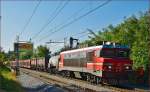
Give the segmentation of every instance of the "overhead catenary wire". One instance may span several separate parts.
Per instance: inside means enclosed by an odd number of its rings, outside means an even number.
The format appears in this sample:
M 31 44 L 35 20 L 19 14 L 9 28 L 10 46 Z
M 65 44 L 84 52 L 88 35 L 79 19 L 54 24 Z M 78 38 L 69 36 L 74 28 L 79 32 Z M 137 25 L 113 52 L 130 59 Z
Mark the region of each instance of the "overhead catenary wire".
M 41 28 L 32 38 L 33 39 L 37 37 L 35 36 L 37 36 L 49 25 L 57 14 L 56 14 L 60 8 L 62 4 L 62 3 L 61 1 L 52 13 L 50 13 L 48 20 Z
M 72 15 L 67 18 L 68 19 L 64 21 L 66 22 L 71 19 L 78 15 L 85 7 L 83 7 L 81 8 L 76 12 L 72 14 Z M 64 26 L 64 22 L 61 23 L 53 28 L 49 29 L 52 30 L 62 26 L 63 24 Z M 48 29 L 48 31 L 49 31 L 49 30 Z M 38 36 L 38 35 L 37 34 L 37 36 Z
M 74 36 L 86 33 L 89 31 L 84 31 L 82 32 L 80 32 L 72 35 L 70 36 Z
M 63 37 L 66 38 L 71 37 L 75 36 L 75 37 L 78 35 L 81 35 L 77 37 L 77 38 L 81 38 L 79 37 L 83 38 L 81 37 L 83 36 L 80 34 L 85 34 L 83 35 L 88 34 L 90 34 L 88 30 L 86 30 L 84 31 L 73 34 L 69 36 Z M 99 32 L 99 28 L 98 30 L 94 31 L 95 32 Z M 59 40 L 62 41 L 64 40 Z M 62 37 L 62 39 L 63 39 L 63 38 Z
M 49 26 L 47 25 L 51 23 L 49 22 L 52 22 L 53 17 L 56 16 L 56 13 L 61 6 L 62 4 L 62 2 L 60 2 L 56 8 L 55 8 L 53 12 L 50 11 L 50 14 L 48 14 L 49 16 L 47 20 L 49 21 L 45 21 L 47 22 L 41 27 L 40 31 L 33 35 L 35 36 L 41 33 L 41 31 L 42 31 L 47 27 L 45 26 Z M 31 40 L 33 39 L 30 39 L 34 37 L 32 37 L 28 38 Z M 29 37 L 29 36 L 28 35 L 28 37 Z
M 72 36 L 63 37 L 65 38 L 75 36 L 77 36 L 76 38 L 78 39 L 88 36 L 90 34 L 89 31 L 86 30 L 86 31 L 79 32 L 71 35 Z M 50 46 L 53 47 L 59 46 L 57 42 L 54 46 Z M 95 32 L 99 32 L 99 28 L 97 31 L 93 31 Z M 59 40 L 61 42 L 64 40 Z M 76 35 L 80 35 L 78 36 Z M 84 35 L 81 35 L 82 34 Z
M 79 20 L 88 15 L 92 13 L 98 9 L 108 4 L 111 0 L 107 0 L 107 1 L 102 4 L 101 4 L 93 9 L 78 17 L 71 21 L 66 24 L 65 24 L 58 29 L 45 36 L 45 37 L 39 40 L 40 41 L 41 41 L 52 35 L 57 32 L 58 32 L 67 27 Z
M 63 37 L 67 39 L 69 37 L 75 36 L 83 34 L 90 34 L 86 32 L 89 32 L 87 31 L 84 31 L 80 32 L 73 34 L 70 36 Z M 57 42 L 61 42 L 65 40 L 61 40 L 63 39 L 63 38 Z
M 59 10 L 59 8 L 61 5 L 61 3 L 59 4 L 57 8 L 56 8 L 54 12 L 56 11 L 56 13 L 51 19 L 51 15 L 50 18 L 50 20 L 44 25 L 42 27 L 31 39 L 33 40 L 34 39 L 43 31 L 44 31 L 45 28 L 49 26 L 48 25 L 54 21 L 55 19 L 61 12 L 69 2 L 71 0 L 67 0 Z M 58 10 L 58 11 L 57 12 L 57 10 Z M 52 14 L 53 14 L 53 13 L 52 12 Z
M 19 34 L 20 37 L 26 29 L 30 23 L 32 19 L 38 8 L 42 0 L 39 0 L 39 1 L 35 7 L 31 15 L 24 26 L 22 30 Z
M 89 35 L 88 34 L 90 34 L 87 30 L 82 32 L 77 33 L 70 36 L 77 36 L 76 38 L 79 39 L 80 42 L 80 38 L 83 38 Z M 58 46 L 60 47 L 62 44 L 59 44 L 57 43 L 55 45 L 51 46 L 51 48 L 54 48 L 55 47 L 56 48 L 57 45 L 57 48 L 58 48 Z M 97 31 L 94 31 L 94 32 L 99 32 L 99 29 Z M 60 40 L 60 41 L 63 41 L 63 40 Z M 86 32 L 88 32 L 87 34 Z M 81 34 L 83 34 L 82 36 Z M 79 36 L 77 36 L 78 34 Z M 80 35 L 79 34 L 80 34 Z M 63 47 L 63 46 L 62 47 Z
M 89 35 L 87 34 L 91 34 L 89 33 L 85 34 L 82 35 L 76 37 L 79 39 L 84 37 Z
M 76 37 L 79 39 L 80 38 L 86 37 L 88 35 L 86 34 Z M 56 43 L 53 47 L 52 45 L 51 48 L 58 46 L 61 46 L 62 45 L 63 48 L 63 46 L 64 45 L 60 44 Z M 88 32 L 88 34 L 89 34 L 89 33 Z M 61 39 L 61 41 L 62 41 L 62 40 Z
M 88 31 L 82 31 L 84 32 L 79 32 L 70 36 L 71 37 L 72 36 L 74 36 L 81 35 L 79 36 L 76 38 L 82 38 L 88 35 L 89 33 L 86 32 Z M 58 43 L 55 43 L 57 44 L 51 47 L 53 47 L 57 46 Z M 65 41 L 63 40 L 59 40 L 61 41 L 57 41 L 60 42 Z M 65 37 L 63 38 L 68 38 L 69 36 Z M 82 35 L 80 34 L 84 34 Z
M 84 31 L 73 34 L 71 36 L 63 37 L 66 38 L 75 36 L 75 38 L 82 38 L 90 34 L 89 31 L 86 30 Z M 93 32 L 98 32 L 99 30 L 95 31 Z M 82 34 L 83 34 L 83 35 L 82 36 Z M 77 36 L 78 35 L 80 36 Z M 61 41 L 62 41 L 62 40 L 61 39 Z

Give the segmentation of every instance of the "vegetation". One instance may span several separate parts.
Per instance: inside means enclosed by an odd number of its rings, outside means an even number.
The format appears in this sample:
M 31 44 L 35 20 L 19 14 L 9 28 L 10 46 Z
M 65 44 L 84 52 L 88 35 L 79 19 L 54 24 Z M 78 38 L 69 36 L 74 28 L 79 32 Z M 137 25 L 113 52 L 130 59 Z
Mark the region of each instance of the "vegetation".
M 142 14 L 141 12 L 140 17 L 133 16 L 126 19 L 122 23 L 117 25 L 118 26 L 109 25 L 107 28 L 103 28 L 105 29 L 99 31 L 98 33 L 94 33 L 91 29 L 88 29 L 91 35 L 89 36 L 89 40 L 87 40 L 81 44 L 96 45 L 102 44 L 100 43 L 103 41 L 108 41 L 115 42 L 123 44 L 129 45 L 131 49 L 131 54 L 130 56 L 133 61 L 134 69 L 136 69 L 143 66 L 146 71 L 148 67 L 148 43 L 149 31 L 150 27 L 149 24 L 150 24 L 148 20 L 149 20 L 149 16 L 148 13 Z
M 41 46 L 41 45 L 37 47 L 37 56 L 40 57 L 44 57 L 49 54 L 49 49 L 45 46 Z
M 9 51 L 9 52 L 5 54 L 8 56 L 6 56 L 9 61 L 14 61 L 16 59 L 15 52 L 13 51 Z
M 0 91 L 9 92 L 23 92 L 22 89 L 21 85 L 16 81 L 16 77 L 14 72 L 13 74 L 10 69 L 6 67 L 6 65 L 8 62 L 10 58 L 8 58 L 13 56 L 11 56 L 7 53 L 1 52 L 0 55 Z
M 0 62 L 3 63 L 3 62 L 5 58 L 5 57 L 4 53 L 0 53 Z
M 41 46 L 39 46 L 35 49 L 33 51 L 31 50 L 21 51 L 19 54 L 19 59 L 23 60 L 37 57 L 44 57 L 49 54 L 49 49 L 45 46 L 39 45 Z M 8 60 L 11 61 L 15 60 L 16 57 L 15 52 L 11 51 L 9 51 L 6 55 Z M 0 57 L 1 57 L 1 56 L 0 55 Z M 6 60 L 5 59 L 5 61 L 6 61 Z
M 24 60 L 25 59 L 30 59 L 31 58 L 33 54 L 32 50 L 27 51 L 27 50 L 23 52 L 20 52 L 19 54 L 19 58 Z
M 0 55 L 0 65 L 4 64 L 5 62 L 5 64 L 8 63 L 9 59 L 8 61 L 8 54 L 7 54 L 3 52 L 1 52 Z
M 5 91 L 3 92 L 24 92 L 21 90 L 23 90 L 21 86 L 16 80 L 15 74 L 11 72 L 11 70 L 3 65 L 0 65 L 0 91 L 3 90 Z

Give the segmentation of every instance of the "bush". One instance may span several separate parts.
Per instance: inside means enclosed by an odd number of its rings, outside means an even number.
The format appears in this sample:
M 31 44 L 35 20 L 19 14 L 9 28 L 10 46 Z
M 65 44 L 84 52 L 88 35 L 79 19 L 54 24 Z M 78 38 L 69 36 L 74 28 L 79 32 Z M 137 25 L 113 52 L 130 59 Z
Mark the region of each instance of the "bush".
M 3 65 L 1 65 L 0 68 L 0 89 L 5 90 L 7 92 L 23 92 L 22 89 L 21 85 L 16 81 L 16 77 L 15 76 L 11 71 L 11 70 Z

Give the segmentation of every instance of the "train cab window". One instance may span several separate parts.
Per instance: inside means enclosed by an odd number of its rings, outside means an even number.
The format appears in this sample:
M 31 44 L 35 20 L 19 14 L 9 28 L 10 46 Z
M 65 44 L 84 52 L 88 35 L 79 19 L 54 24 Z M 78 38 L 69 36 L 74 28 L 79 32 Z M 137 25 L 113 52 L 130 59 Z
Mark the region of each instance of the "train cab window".
M 115 57 L 115 51 L 113 49 L 105 50 L 102 49 L 100 52 L 100 57 L 104 57 L 109 58 Z
M 118 50 L 120 51 L 117 51 L 117 57 L 128 58 L 129 56 L 129 51 L 122 50 Z

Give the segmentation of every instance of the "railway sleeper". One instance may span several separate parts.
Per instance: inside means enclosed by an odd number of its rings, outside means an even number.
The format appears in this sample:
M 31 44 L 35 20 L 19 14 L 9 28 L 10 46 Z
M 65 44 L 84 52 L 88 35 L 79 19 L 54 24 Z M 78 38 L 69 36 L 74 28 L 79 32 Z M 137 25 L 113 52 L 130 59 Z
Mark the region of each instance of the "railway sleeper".
M 100 84 L 102 82 L 100 77 L 94 75 L 88 74 L 87 73 L 86 79 L 87 77 L 87 81 L 93 84 Z

